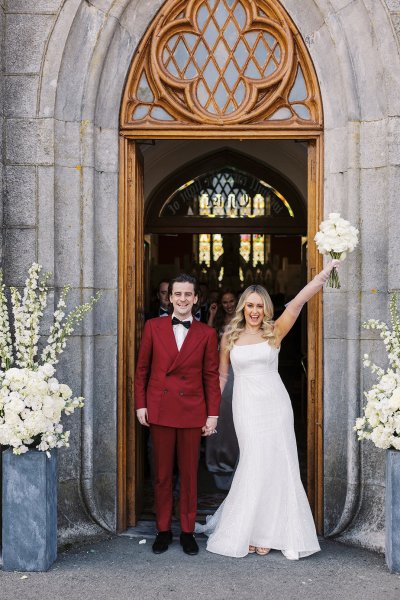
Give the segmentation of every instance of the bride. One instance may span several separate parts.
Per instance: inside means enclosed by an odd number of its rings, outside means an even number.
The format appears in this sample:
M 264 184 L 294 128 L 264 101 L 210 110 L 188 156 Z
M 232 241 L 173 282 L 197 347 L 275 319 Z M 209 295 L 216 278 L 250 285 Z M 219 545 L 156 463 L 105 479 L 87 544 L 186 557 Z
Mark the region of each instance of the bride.
M 196 525 L 196 532 L 208 535 L 207 551 L 233 557 L 243 557 L 249 553 L 267 554 L 271 548 L 282 551 L 286 558 L 294 560 L 307 556 L 320 550 L 309 504 L 301 481 L 293 423 L 293 414 L 290 399 L 278 373 L 278 356 L 281 342 L 293 326 L 303 306 L 326 282 L 332 269 L 339 265 L 339 260 L 333 260 L 289 303 L 281 316 L 273 323 L 273 306 L 267 291 L 259 285 L 252 285 L 243 292 L 230 325 L 222 337 L 220 357 L 220 374 L 222 390 L 227 380 L 230 362 L 234 370 L 233 417 L 240 450 L 240 458 L 229 494 L 214 515 L 207 518 L 207 525 Z

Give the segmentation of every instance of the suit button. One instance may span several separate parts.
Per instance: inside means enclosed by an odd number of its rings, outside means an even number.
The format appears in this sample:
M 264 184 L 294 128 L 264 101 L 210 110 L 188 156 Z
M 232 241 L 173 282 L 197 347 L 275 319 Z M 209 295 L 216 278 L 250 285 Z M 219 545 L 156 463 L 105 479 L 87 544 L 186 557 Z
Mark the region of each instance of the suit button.
M 179 395 L 182 396 L 185 394 L 183 392 L 179 392 Z
M 163 390 L 164 392 L 165 395 L 168 391 L 168 389 L 165 389 Z
M 182 375 L 181 380 L 186 380 L 186 378 L 187 377 L 183 376 Z

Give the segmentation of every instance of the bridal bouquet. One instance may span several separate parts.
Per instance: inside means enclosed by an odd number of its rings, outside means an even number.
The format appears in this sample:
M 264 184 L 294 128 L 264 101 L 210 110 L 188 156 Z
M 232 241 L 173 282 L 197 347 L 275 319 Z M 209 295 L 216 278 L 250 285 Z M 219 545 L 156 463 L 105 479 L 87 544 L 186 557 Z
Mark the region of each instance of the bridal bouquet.
M 400 319 L 397 306 L 398 299 L 395 293 L 390 300 L 391 329 L 385 322 L 371 319 L 362 325 L 366 329 L 379 331 L 385 347 L 389 362 L 389 366 L 386 371 L 370 361 L 369 355 L 365 353 L 363 363 L 365 367 L 369 367 L 379 380 L 365 394 L 367 401 L 364 411 L 364 416 L 357 419 L 354 429 L 358 432 L 358 440 L 367 439 L 372 440 L 376 447 L 385 449 L 392 448 L 400 450 Z
M 325 255 L 329 255 L 334 259 L 343 260 L 346 256 L 347 252 L 352 252 L 358 244 L 358 237 L 359 231 L 346 220 L 341 217 L 339 213 L 330 213 L 327 220 L 321 222 L 320 229 L 315 236 L 314 240 L 320 253 Z M 341 288 L 339 277 L 335 267 L 331 272 L 327 283 L 328 287 Z
M 40 335 L 40 321 L 47 303 L 48 287 L 47 282 L 51 274 L 45 274 L 40 281 L 41 266 L 35 263 L 30 268 L 22 298 L 17 288 L 10 287 L 13 330 L 10 326 L 7 301 L 2 271 L 0 269 L 0 445 L 12 446 L 14 454 L 22 454 L 33 448 L 43 451 L 56 447 L 68 446 L 69 432 L 64 430 L 60 421 L 63 413 L 67 415 L 72 414 L 76 408 L 83 406 L 83 397 L 74 397 L 70 388 L 56 379 L 54 366 L 65 347 L 67 338 L 73 331 L 76 324 L 81 321 L 86 313 L 91 310 L 99 298 L 99 293 L 87 303 L 82 304 L 66 315 L 66 299 L 70 286 L 63 289 L 54 314 L 53 324 L 43 350 L 39 354 L 38 347 Z

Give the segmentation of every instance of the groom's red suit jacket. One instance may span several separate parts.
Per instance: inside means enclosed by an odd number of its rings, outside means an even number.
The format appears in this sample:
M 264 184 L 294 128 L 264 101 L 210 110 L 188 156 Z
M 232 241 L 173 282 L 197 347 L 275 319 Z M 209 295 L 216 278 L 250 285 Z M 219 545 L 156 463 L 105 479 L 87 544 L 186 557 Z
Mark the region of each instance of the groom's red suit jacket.
M 173 330 L 171 318 L 167 317 L 153 318 L 146 322 L 137 362 L 134 391 L 136 409 L 148 408 L 148 419 L 150 424 L 181 428 L 192 428 L 204 426 L 208 416 L 218 416 L 221 397 L 219 383 L 219 361 L 216 331 L 208 326 L 194 319 L 180 351 L 178 351 Z

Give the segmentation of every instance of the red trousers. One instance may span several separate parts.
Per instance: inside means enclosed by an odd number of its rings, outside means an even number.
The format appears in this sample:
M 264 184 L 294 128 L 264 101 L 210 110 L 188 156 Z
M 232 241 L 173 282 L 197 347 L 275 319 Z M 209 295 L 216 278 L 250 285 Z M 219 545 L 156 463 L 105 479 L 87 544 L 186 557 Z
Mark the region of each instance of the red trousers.
M 158 531 L 167 531 L 171 529 L 173 506 L 173 472 L 176 450 L 179 471 L 180 485 L 180 519 L 182 532 L 190 533 L 194 531 L 197 508 L 197 476 L 201 435 L 201 428 L 177 428 L 155 425 L 151 425 L 150 430 L 153 444 L 154 460 L 156 525 Z

